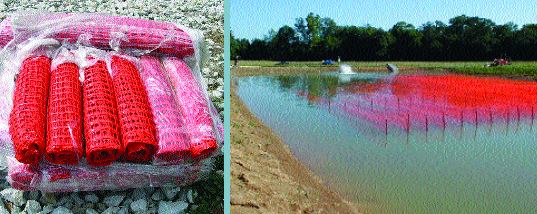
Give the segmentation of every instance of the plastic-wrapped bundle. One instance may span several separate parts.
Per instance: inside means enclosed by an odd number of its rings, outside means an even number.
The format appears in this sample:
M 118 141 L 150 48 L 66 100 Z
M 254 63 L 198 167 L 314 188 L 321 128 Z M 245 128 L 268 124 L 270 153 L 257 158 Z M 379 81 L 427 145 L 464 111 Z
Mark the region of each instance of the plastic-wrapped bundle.
M 141 57 L 140 61 L 141 67 L 140 75 L 145 85 L 148 95 L 154 119 L 157 134 L 156 135 L 158 143 L 158 149 L 155 155 L 155 164 L 161 164 L 178 163 L 190 157 L 190 144 L 185 125 L 182 116 L 175 99 L 173 91 L 168 81 L 161 63 L 157 57 L 149 56 L 146 55 Z
M 193 75 L 190 69 L 184 61 L 175 57 L 165 57 L 163 61 L 164 66 L 171 83 L 176 93 L 176 98 L 185 120 L 191 141 L 191 153 L 194 158 L 202 158 L 213 153 L 213 152 L 218 146 L 213 128 L 213 123 L 208 103 L 198 82 Z
M 194 52 L 194 43 L 193 38 L 188 32 L 187 28 L 178 26 L 172 23 L 147 20 L 133 18 L 103 15 L 97 14 L 67 14 L 63 13 L 51 14 L 44 13 L 36 14 L 23 14 L 16 14 L 13 19 L 16 24 L 12 27 L 12 22 L 8 20 L 2 23 L 5 25 L 0 25 L 0 33 L 0 46 L 13 38 L 13 27 L 20 33 L 27 34 L 36 30 L 47 30 L 48 37 L 67 42 L 75 43 L 81 39 L 89 44 L 99 48 L 109 49 L 119 47 L 123 49 L 131 49 L 147 51 L 155 53 L 170 54 L 181 57 L 193 56 Z
M 125 58 L 114 55 L 111 61 L 111 66 L 118 107 L 122 140 L 123 146 L 125 149 L 125 159 L 134 162 L 145 162 L 151 160 L 158 146 L 155 137 L 155 127 L 148 99 L 147 94 L 137 68 L 134 64 Z
M 16 182 L 10 182 L 11 186 L 16 189 L 22 190 L 26 190 L 30 186 L 35 185 L 39 182 L 40 178 L 41 180 L 38 168 L 34 165 L 24 164 L 19 162 L 15 160 L 8 160 L 8 180 Z
M 79 160 L 83 157 L 84 149 L 82 139 L 82 111 L 81 88 L 79 77 L 79 67 L 74 63 L 69 62 L 58 65 L 56 69 L 52 71 L 50 83 L 50 95 L 48 99 L 49 103 L 48 108 L 48 120 L 47 139 L 45 157 L 49 162 L 57 164 L 77 164 Z
M 0 24 L 0 47 L 3 47 L 13 39 L 13 34 L 11 24 L 11 19 L 10 17 L 6 17 Z
M 119 158 L 123 152 L 123 148 L 119 140 L 120 136 L 119 127 L 119 122 L 115 94 L 112 80 L 108 71 L 105 61 L 99 60 L 93 65 L 85 68 L 84 73 L 83 93 L 84 125 L 84 131 L 86 142 L 86 157 L 88 164 L 96 166 L 103 166 L 108 165 Z
M 42 56 L 36 56 L 25 59 L 23 62 L 15 84 L 15 91 L 13 99 L 13 109 L 12 109 L 9 122 L 10 132 L 13 142 L 16 159 L 23 163 L 32 164 L 37 164 L 40 160 L 45 148 L 45 136 L 46 110 L 50 75 L 51 61 L 48 57 Z
M 146 186 L 158 187 L 162 186 L 179 185 L 188 185 L 206 177 L 213 167 L 213 159 L 208 159 L 195 163 L 165 166 L 158 166 L 116 162 L 105 168 L 97 168 L 82 164 L 74 166 L 68 165 L 53 165 L 46 163 L 35 166 L 21 163 L 14 159 L 7 157 L 8 170 L 7 181 L 16 189 L 28 191 L 37 190 L 48 192 L 65 192 L 80 191 L 111 190 L 135 188 Z

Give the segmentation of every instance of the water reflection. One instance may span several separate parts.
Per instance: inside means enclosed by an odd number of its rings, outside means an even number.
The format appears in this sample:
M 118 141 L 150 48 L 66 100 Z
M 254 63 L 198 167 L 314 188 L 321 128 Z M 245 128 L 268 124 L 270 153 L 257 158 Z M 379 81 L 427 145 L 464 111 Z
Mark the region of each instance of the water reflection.
M 321 75 L 307 75 L 279 76 L 275 78 L 281 88 L 295 90 L 297 96 L 306 98 L 309 103 L 345 114 L 346 117 L 369 121 L 374 126 L 386 132 L 388 127 L 394 126 L 408 132 L 412 129 L 427 130 L 433 128 L 460 127 L 467 123 L 475 126 L 482 125 L 490 125 L 496 122 L 519 124 L 523 122 L 533 124 L 535 115 L 535 107 L 537 103 L 537 83 L 528 81 L 518 81 L 495 78 L 474 77 L 459 75 L 409 75 L 387 76 L 382 74 L 370 73 L 351 75 L 343 75 L 333 73 Z
M 298 158 L 325 181 L 332 188 L 366 207 L 366 212 L 385 213 L 508 213 L 516 211 L 524 213 L 537 213 L 537 204 L 533 203 L 537 195 L 537 132 L 533 126 L 537 94 L 536 82 L 452 75 L 408 75 L 388 76 L 378 73 L 362 74 L 345 79 L 334 73 L 326 74 L 243 77 L 237 80 L 238 88 L 237 93 L 251 111 L 283 139 Z

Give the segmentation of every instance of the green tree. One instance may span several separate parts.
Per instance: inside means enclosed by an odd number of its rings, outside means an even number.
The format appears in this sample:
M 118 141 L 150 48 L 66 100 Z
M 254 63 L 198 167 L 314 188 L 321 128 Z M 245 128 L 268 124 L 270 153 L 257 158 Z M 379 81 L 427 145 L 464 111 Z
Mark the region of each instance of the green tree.
M 422 34 L 411 24 L 404 22 L 398 22 L 388 31 L 393 37 L 394 40 L 390 49 L 390 54 L 393 59 L 400 60 L 409 59 L 413 60 L 418 58 L 416 53 L 420 52 Z
M 276 59 L 281 61 L 285 61 L 290 60 L 293 55 L 293 48 L 296 44 L 298 42 L 298 38 L 294 29 L 286 25 L 279 29 L 278 33 L 275 35 L 272 41 L 273 59 Z

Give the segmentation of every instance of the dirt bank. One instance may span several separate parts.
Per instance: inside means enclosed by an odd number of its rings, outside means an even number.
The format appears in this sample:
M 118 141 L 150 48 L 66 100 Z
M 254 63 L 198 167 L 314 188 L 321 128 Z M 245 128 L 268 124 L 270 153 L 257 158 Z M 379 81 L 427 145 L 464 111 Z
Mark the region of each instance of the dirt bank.
M 358 213 L 358 207 L 346 201 L 336 193 L 325 187 L 319 178 L 313 174 L 293 156 L 286 144 L 257 118 L 253 115 L 236 95 L 232 83 L 231 94 L 231 213 Z

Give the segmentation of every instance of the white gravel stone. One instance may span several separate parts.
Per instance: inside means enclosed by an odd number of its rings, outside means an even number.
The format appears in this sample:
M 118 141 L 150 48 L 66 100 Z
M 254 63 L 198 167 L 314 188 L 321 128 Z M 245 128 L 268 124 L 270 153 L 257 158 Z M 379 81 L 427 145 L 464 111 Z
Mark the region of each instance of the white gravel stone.
M 29 194 L 28 195 L 27 199 L 30 200 L 35 200 L 37 201 L 39 199 L 40 193 L 39 191 L 31 191 L 27 193 Z
M 131 207 L 132 212 L 137 213 L 146 213 L 147 211 L 147 201 L 144 199 L 140 199 L 136 201 L 135 201 L 130 204 L 130 209 Z
M 119 210 L 118 214 L 128 214 L 129 213 L 129 209 L 127 207 L 123 207 Z
M 58 206 L 60 207 L 55 208 L 52 213 L 53 214 L 73 214 L 73 212 L 69 209 L 65 207 L 61 206 Z
M 178 193 L 180 192 L 180 187 L 163 187 L 162 190 L 164 194 L 168 200 L 173 200 Z
M 194 203 L 194 200 L 192 190 L 190 190 L 192 189 L 188 190 L 187 194 L 187 198 L 189 203 Z
M 125 197 L 124 195 L 112 195 L 104 198 L 103 202 L 109 207 L 115 207 L 119 206 L 121 202 L 122 202 Z
M 130 198 L 126 198 L 126 200 L 125 198 L 121 204 L 121 206 L 127 207 L 131 206 L 129 205 L 134 201 Z
M 110 207 L 108 208 L 101 213 L 102 214 L 115 214 L 119 212 L 120 208 L 118 207 Z
M 89 214 L 98 214 L 100 213 L 95 210 L 91 208 L 86 209 L 86 212 L 84 213 Z
M 141 199 L 146 199 L 146 191 L 144 189 L 140 188 L 138 189 L 134 189 L 131 197 L 134 201 Z
M 14 206 L 11 211 L 12 211 L 11 214 L 17 214 L 21 213 L 20 207 L 16 206 Z
M 85 198 L 85 201 L 93 203 L 97 203 L 99 200 L 98 196 L 97 195 L 93 193 L 88 193 L 90 194 L 85 195 L 84 200 Z
M 33 213 L 37 213 L 41 211 L 41 206 L 38 201 L 32 200 L 28 200 L 25 207 L 23 211 L 29 214 Z
M 72 200 L 77 206 L 82 206 L 80 205 L 84 204 L 84 200 L 82 200 L 77 192 L 74 192 L 70 194 L 70 196 Z
M 9 214 L 8 210 L 6 210 L 2 205 L 0 208 L 0 214 Z
M 151 195 L 152 200 L 157 201 L 159 201 L 163 199 L 163 195 L 161 190 L 160 189 L 156 191 L 155 191 L 152 196 Z
M 57 199 L 54 193 L 43 193 L 39 201 L 42 203 L 47 204 L 52 204 L 52 205 L 57 203 Z
M 46 214 L 50 213 L 54 210 L 54 206 L 52 205 L 47 205 L 45 206 L 44 206 L 41 212 L 42 214 Z
M 24 198 L 24 192 L 22 191 L 11 188 L 9 188 L 2 190 L 0 193 L 5 200 L 11 202 L 17 206 L 21 206 L 25 204 L 26 200 Z
M 185 211 L 188 207 L 188 203 L 180 201 L 178 202 L 176 202 L 160 201 L 158 211 L 159 214 L 179 213 L 184 213 Z

